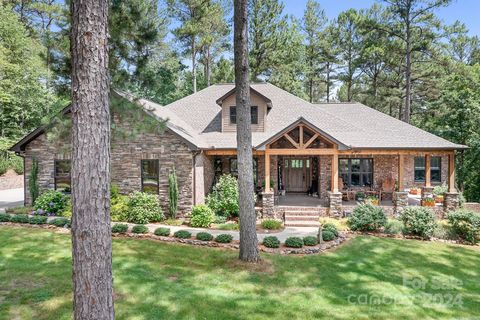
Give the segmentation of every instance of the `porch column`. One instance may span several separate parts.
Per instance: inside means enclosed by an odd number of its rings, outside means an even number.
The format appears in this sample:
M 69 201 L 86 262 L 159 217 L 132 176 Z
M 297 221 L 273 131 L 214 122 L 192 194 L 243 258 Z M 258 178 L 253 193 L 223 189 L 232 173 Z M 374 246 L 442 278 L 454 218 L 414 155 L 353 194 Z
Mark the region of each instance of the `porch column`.
M 339 192 L 338 179 L 338 154 L 334 153 L 332 159 L 332 163 L 331 190 L 333 193 L 337 193 Z
M 455 185 L 455 155 L 456 154 L 452 153 L 448 155 L 449 161 L 449 172 L 448 170 L 449 175 L 448 179 L 449 185 L 449 191 L 450 193 L 454 193 L 456 192 Z
M 444 211 L 447 212 L 456 210 L 460 206 L 459 195 L 455 188 L 455 155 L 453 152 L 448 155 L 449 160 L 448 181 L 449 190 L 444 196 Z
M 270 192 L 270 155 L 267 150 L 265 153 L 265 186 L 264 191 L 266 192 Z
M 425 184 L 423 188 L 422 189 L 421 196 L 422 202 L 429 198 L 432 199 L 433 197 L 433 188 L 431 185 L 431 169 L 430 164 L 431 158 L 430 154 L 426 154 L 425 157 Z
M 338 154 L 334 153 L 332 157 L 331 185 L 331 192 L 328 193 L 329 201 L 329 214 L 335 216 L 340 216 L 343 214 L 342 201 L 342 194 L 339 190 L 338 181 Z
M 404 190 L 404 156 L 403 154 L 399 154 L 398 163 L 398 190 L 399 192 L 403 192 Z
M 274 194 L 270 187 L 270 155 L 267 148 L 265 152 L 265 186 L 264 191 L 262 194 L 262 218 L 275 218 L 275 211 Z

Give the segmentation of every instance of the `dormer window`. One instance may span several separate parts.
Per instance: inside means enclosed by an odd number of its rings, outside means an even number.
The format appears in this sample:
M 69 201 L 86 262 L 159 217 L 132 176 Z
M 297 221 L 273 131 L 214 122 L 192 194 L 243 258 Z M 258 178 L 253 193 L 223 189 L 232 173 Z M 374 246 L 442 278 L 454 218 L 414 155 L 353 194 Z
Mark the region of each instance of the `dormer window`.
M 251 106 L 251 124 L 258 124 L 258 107 L 256 106 Z
M 251 106 L 251 124 L 258 124 L 258 107 L 256 106 Z M 229 114 L 231 124 L 236 124 L 236 106 L 230 106 L 230 116 Z
M 231 106 L 230 109 L 230 123 L 232 124 L 236 124 L 236 106 Z

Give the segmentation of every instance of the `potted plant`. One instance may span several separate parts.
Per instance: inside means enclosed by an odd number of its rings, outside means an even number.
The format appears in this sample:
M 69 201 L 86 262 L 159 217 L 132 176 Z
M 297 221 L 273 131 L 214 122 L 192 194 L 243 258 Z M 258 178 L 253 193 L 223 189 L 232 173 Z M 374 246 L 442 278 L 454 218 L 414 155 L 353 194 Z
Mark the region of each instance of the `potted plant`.
M 444 194 L 448 191 L 448 189 L 446 185 L 441 185 L 443 186 L 438 186 L 434 187 L 433 192 L 433 194 L 435 198 L 435 203 L 443 203 L 444 198 Z
M 426 198 L 422 200 L 422 205 L 426 207 L 433 207 L 435 206 L 435 202 L 434 198 Z
M 410 194 L 413 195 L 417 195 L 418 194 L 417 190 L 418 192 L 417 188 L 413 187 L 415 188 L 411 188 L 409 191 Z
M 366 203 L 376 206 L 380 205 L 379 204 L 379 200 L 377 196 L 371 195 L 366 198 Z
M 363 202 L 365 199 L 365 193 L 360 191 L 361 192 L 357 192 L 355 196 L 357 201 Z

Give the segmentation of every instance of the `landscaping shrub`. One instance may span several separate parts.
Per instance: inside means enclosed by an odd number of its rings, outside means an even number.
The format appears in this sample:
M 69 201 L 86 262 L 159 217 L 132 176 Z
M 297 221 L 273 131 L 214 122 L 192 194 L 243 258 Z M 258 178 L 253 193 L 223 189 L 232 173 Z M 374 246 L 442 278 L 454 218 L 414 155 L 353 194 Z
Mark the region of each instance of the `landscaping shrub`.
M 36 199 L 34 204 L 35 214 L 40 215 L 58 215 L 66 209 L 68 205 L 68 197 L 62 193 L 58 191 L 52 190 L 48 190 L 42 194 Z
M 214 222 L 215 216 L 213 210 L 207 206 L 203 204 L 198 204 L 200 205 L 197 205 L 192 208 L 190 224 L 193 227 L 208 227 Z
M 263 242 L 262 242 L 265 247 L 272 248 L 278 248 L 280 245 L 280 240 L 275 236 L 266 236 L 263 240 Z
M 303 247 L 304 243 L 303 244 L 303 239 L 299 237 L 290 237 L 286 239 L 285 244 L 288 247 L 295 248 L 299 248 Z
M 266 219 L 261 222 L 262 229 L 275 230 L 277 230 L 281 228 L 282 226 L 282 221 L 277 220 L 273 219 Z
M 314 246 L 318 244 L 318 240 L 317 237 L 313 236 L 307 236 L 303 238 L 303 242 L 305 246 Z
M 455 240 L 459 238 L 448 223 L 448 221 L 438 221 L 435 229 L 432 236 L 439 239 L 450 240 Z
M 142 224 L 138 224 L 134 226 L 133 225 L 131 232 L 133 233 L 140 234 L 144 234 L 148 233 L 148 227 Z
M 128 230 L 128 226 L 127 224 L 117 223 L 112 226 L 112 233 L 126 233 Z
M 170 232 L 170 228 L 162 227 L 158 227 L 160 228 L 155 229 L 154 234 L 158 236 L 169 236 L 171 231 Z
M 443 186 L 435 186 L 433 190 L 433 195 L 436 196 L 442 196 L 446 193 L 448 192 L 448 187 L 445 185 L 441 185 Z
M 29 216 L 25 214 L 17 214 L 10 217 L 10 221 L 14 223 L 29 223 Z
M 403 224 L 401 221 L 394 219 L 389 219 L 384 229 L 384 233 L 387 234 L 393 235 L 396 234 L 401 234 L 403 230 Z
M 322 227 L 322 232 L 325 231 L 329 231 L 331 232 L 336 236 L 334 237 L 338 237 L 338 230 L 336 226 L 332 223 L 325 223 Z
M 465 210 L 458 210 L 447 215 L 448 222 L 451 227 L 453 232 L 460 238 L 469 243 L 474 244 L 479 243 L 480 235 L 480 214 L 475 213 L 471 211 Z
M 405 234 L 418 236 L 428 240 L 432 236 L 437 225 L 435 219 L 433 211 L 423 207 L 406 207 L 402 212 L 401 216 L 401 220 L 404 226 L 403 231 Z
M 233 240 L 233 236 L 229 234 L 221 234 L 217 236 L 216 235 L 215 241 L 219 243 L 229 243 Z
M 29 207 L 25 207 L 21 206 L 23 207 L 17 207 L 4 209 L 6 210 L 6 213 L 17 214 L 30 214 L 33 210 L 33 208 Z
M 62 217 L 58 218 L 55 218 L 48 222 L 49 225 L 53 225 L 57 227 L 62 227 L 69 228 L 71 227 L 71 223 L 69 219 L 67 218 Z
M 213 210 L 216 215 L 228 217 L 234 216 L 238 216 L 239 210 L 239 195 L 237 179 L 231 175 L 222 175 L 219 180 L 213 188 L 212 192 L 207 196 L 206 202 L 209 207 Z
M 10 222 L 10 215 L 8 214 L 0 213 L 0 222 Z
M 29 224 L 31 224 L 42 225 L 47 223 L 47 217 L 45 216 L 31 216 L 33 217 L 29 217 Z
M 174 233 L 174 237 L 184 239 L 191 238 L 191 233 L 187 230 L 179 230 Z
M 170 218 L 165 220 L 161 223 L 168 225 L 173 226 L 179 226 L 183 224 L 183 220 L 176 219 Z
M 214 222 L 216 224 L 223 224 L 227 222 L 227 218 L 228 217 L 224 216 L 215 215 Z
M 110 211 L 111 221 L 127 221 L 128 201 L 128 197 L 124 196 L 125 195 L 120 194 L 118 187 L 113 183 L 110 188 L 110 204 L 111 206 Z
M 352 215 L 348 219 L 348 224 L 352 230 L 365 231 L 375 231 L 386 225 L 387 219 L 384 211 L 381 207 L 375 206 L 368 204 L 361 204 L 354 209 Z
M 213 235 L 209 234 L 211 233 L 203 232 L 199 232 L 198 234 L 197 232 L 196 239 L 203 241 L 209 241 L 213 240 Z
M 155 222 L 163 220 L 164 216 L 157 196 L 153 194 L 135 191 L 129 195 L 128 200 L 128 207 L 127 211 L 125 215 L 128 222 L 139 224 L 145 224 L 151 222 Z
M 322 231 L 322 237 L 323 241 L 331 241 L 335 239 L 336 238 L 334 233 L 328 230 L 324 231 Z
M 238 223 L 226 223 L 217 226 L 217 229 L 222 230 L 239 230 L 239 228 L 240 228 Z

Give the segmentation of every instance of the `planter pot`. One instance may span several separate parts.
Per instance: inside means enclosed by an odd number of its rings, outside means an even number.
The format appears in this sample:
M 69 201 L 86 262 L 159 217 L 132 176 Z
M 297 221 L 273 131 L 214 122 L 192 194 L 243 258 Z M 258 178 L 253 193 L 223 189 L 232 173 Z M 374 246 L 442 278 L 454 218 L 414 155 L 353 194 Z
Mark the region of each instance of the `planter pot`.
M 435 202 L 430 202 L 432 201 L 426 202 L 427 201 L 422 201 L 422 206 L 427 207 L 433 207 L 435 206 Z
M 444 200 L 444 197 L 442 196 L 437 196 L 435 199 L 435 203 L 437 203 L 442 204 Z

